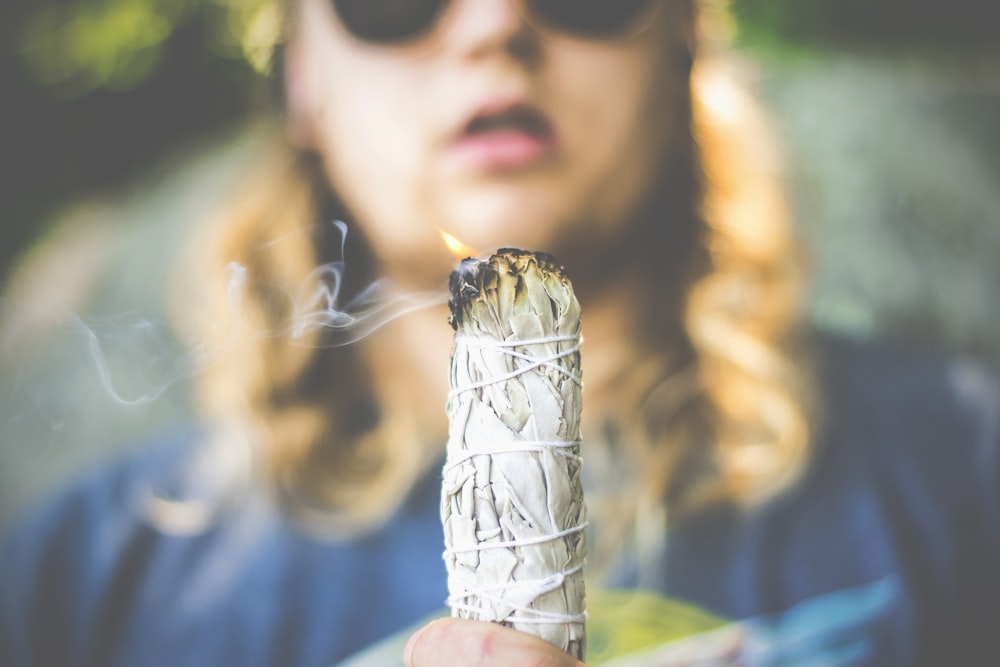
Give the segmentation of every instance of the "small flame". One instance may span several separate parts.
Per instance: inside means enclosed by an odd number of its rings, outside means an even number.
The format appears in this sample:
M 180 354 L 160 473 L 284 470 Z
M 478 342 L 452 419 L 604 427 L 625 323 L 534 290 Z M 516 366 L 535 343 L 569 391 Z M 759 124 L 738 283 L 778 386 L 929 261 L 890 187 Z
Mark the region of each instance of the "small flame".
M 460 259 L 477 256 L 480 253 L 463 243 L 451 234 L 439 229 L 439 232 L 445 244 L 456 259 Z

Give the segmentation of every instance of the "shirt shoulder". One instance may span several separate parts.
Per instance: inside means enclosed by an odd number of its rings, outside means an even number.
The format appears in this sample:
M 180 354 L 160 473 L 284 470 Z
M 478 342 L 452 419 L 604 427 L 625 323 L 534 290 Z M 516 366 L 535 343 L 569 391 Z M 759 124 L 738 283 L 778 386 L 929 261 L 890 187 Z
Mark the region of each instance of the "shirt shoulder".
M 250 475 L 219 473 L 241 467 L 226 456 L 247 449 L 242 442 L 223 441 L 220 446 L 196 433 L 167 439 L 87 475 L 19 523 L 0 548 L 0 664 L 35 665 L 59 664 L 146 665 L 306 665 L 329 664 L 439 609 L 445 596 L 444 567 L 440 557 L 441 533 L 433 475 L 415 492 L 409 503 L 384 524 L 366 535 L 341 536 L 313 534 L 291 520 Z
M 829 461 L 861 467 L 874 477 L 871 481 L 908 498 L 911 502 L 933 501 L 940 510 L 971 504 L 988 513 L 999 505 L 997 491 L 1000 486 L 1000 379 L 993 368 L 967 358 L 952 357 L 896 344 L 826 338 L 820 358 L 820 376 L 824 413 L 817 443 L 816 469 L 833 468 Z M 911 507 L 915 514 L 933 517 L 932 507 Z
M 1000 464 L 1000 385 L 991 369 L 964 359 L 947 358 L 891 344 L 829 338 L 821 340 L 817 358 L 823 417 L 817 425 L 814 455 L 804 476 L 777 499 L 747 510 L 724 509 L 677 527 L 672 538 L 667 583 L 679 595 L 729 618 L 756 619 L 776 640 L 809 632 L 818 643 L 849 637 L 865 646 L 866 664 L 942 664 L 983 647 L 990 634 L 988 619 L 997 618 L 1000 581 L 994 564 L 1000 556 Z
M 5 531 L 0 546 L 0 664 L 73 664 L 73 650 L 82 650 L 90 630 L 97 626 L 99 611 L 113 603 L 105 593 L 114 588 L 144 522 L 144 506 L 153 490 L 167 484 L 172 472 L 185 460 L 197 438 L 193 430 L 159 438 L 141 448 L 82 472 L 60 490 L 15 519 Z M 51 636 L 62 636 L 66 641 L 46 641 Z

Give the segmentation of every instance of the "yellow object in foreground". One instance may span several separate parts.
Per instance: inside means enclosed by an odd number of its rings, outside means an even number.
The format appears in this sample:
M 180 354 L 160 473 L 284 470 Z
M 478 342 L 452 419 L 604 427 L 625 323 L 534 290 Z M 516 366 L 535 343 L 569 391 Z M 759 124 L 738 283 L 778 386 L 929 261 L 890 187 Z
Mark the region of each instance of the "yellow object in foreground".
M 730 655 L 739 642 L 740 626 L 687 604 L 642 591 L 598 591 L 587 593 L 588 666 L 593 667 L 647 667 L 652 664 L 663 667 Z M 443 613 L 420 622 L 341 663 L 337 667 L 393 667 L 401 665 L 403 645 L 411 633 L 434 618 L 447 615 Z
M 647 650 L 690 637 L 720 629 L 728 625 L 728 621 L 690 605 L 643 591 L 597 591 L 588 595 L 587 605 L 588 613 L 588 664 L 598 665 L 639 652 L 645 654 Z

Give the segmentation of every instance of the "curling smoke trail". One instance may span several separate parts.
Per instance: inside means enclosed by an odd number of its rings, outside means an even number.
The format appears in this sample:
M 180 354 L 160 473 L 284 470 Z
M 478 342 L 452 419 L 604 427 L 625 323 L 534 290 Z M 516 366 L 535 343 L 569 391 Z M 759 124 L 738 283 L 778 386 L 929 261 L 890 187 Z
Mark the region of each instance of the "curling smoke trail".
M 78 316 L 74 314 L 69 316 L 69 329 L 82 336 L 86 342 L 92 363 L 100 385 L 110 399 L 121 406 L 130 407 L 144 405 L 155 401 L 177 382 L 193 377 L 197 371 L 210 357 L 208 345 L 199 345 L 187 353 L 176 358 L 167 369 L 165 378 L 153 384 L 136 396 L 126 397 L 116 384 L 111 371 L 108 354 L 105 349 L 105 344 L 95 330 Z M 141 320 L 139 326 L 145 329 L 151 329 L 154 325 L 147 320 Z
M 254 328 L 248 313 L 247 289 L 254 277 L 246 266 L 235 262 L 230 264 L 227 298 L 231 319 L 241 335 L 289 338 L 289 344 L 325 347 L 339 347 L 359 342 L 387 324 L 409 313 L 445 303 L 448 297 L 446 290 L 421 293 L 399 293 L 388 280 L 375 280 L 342 304 L 347 264 L 344 254 L 348 225 L 336 220 L 342 258 L 315 268 L 293 292 L 285 295 L 290 300 L 288 320 L 271 329 Z M 170 338 L 168 325 L 131 313 L 91 319 L 67 310 L 46 314 L 53 332 L 63 331 L 85 346 L 88 364 L 104 394 L 114 403 L 125 408 L 151 404 L 177 384 L 195 378 L 215 361 L 232 342 L 237 331 L 232 329 L 220 339 L 211 343 L 194 341 L 183 352 Z M 17 338 L 16 314 L 6 312 L 4 328 L 12 337 Z M 310 335 L 318 331 L 325 334 L 318 340 Z M 284 239 L 277 239 L 268 245 L 280 244 Z M 9 339 L 4 347 L 16 347 Z
M 292 313 L 286 325 L 270 331 L 254 329 L 243 316 L 245 291 L 251 277 L 245 265 L 234 262 L 229 265 L 230 277 L 228 288 L 229 304 L 238 324 L 260 336 L 288 336 L 304 345 L 311 344 L 302 340 L 321 329 L 327 333 L 318 347 L 339 347 L 357 343 L 389 323 L 410 313 L 446 303 L 449 297 L 445 289 L 433 292 L 407 293 L 396 291 L 391 282 L 382 279 L 372 282 L 346 303 L 342 305 L 344 280 L 347 269 L 344 253 L 348 229 L 343 221 L 338 220 L 333 223 L 339 231 L 341 259 L 320 266 L 313 270 L 294 295 L 289 295 Z

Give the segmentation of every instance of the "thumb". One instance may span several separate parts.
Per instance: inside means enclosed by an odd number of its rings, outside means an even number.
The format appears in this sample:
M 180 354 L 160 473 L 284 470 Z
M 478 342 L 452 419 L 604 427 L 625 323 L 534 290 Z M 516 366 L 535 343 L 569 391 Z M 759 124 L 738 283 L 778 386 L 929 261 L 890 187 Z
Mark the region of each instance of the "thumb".
M 443 665 L 458 667 L 585 667 L 581 662 L 540 638 L 493 623 L 461 619 L 446 618 L 433 621 L 410 636 L 404 648 L 404 664 L 408 667 L 439 667 Z

